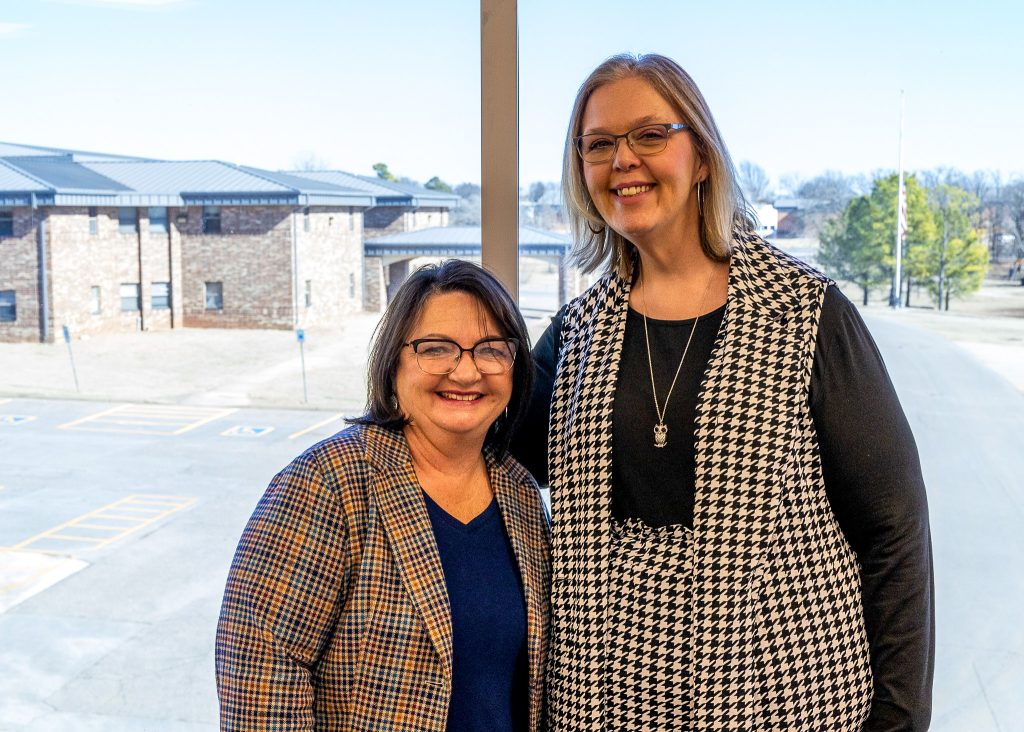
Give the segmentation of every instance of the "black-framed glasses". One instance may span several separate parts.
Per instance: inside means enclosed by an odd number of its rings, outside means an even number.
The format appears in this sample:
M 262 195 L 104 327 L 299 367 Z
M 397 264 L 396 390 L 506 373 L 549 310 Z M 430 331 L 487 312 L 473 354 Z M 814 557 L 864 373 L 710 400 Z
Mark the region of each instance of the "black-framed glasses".
M 463 354 L 469 352 L 480 374 L 493 375 L 505 373 L 512 368 L 519 344 L 516 338 L 483 338 L 468 349 L 449 339 L 425 338 L 413 340 L 402 345 L 411 347 L 415 355 L 418 366 L 423 372 L 434 375 L 447 375 L 457 368 Z
M 652 155 L 664 151 L 667 146 L 670 136 L 690 127 L 683 123 L 661 123 L 644 125 L 633 129 L 623 134 L 617 135 L 598 133 L 583 135 L 573 138 L 575 149 L 586 163 L 601 163 L 609 161 L 615 156 L 618 140 L 624 138 L 632 151 L 638 155 Z

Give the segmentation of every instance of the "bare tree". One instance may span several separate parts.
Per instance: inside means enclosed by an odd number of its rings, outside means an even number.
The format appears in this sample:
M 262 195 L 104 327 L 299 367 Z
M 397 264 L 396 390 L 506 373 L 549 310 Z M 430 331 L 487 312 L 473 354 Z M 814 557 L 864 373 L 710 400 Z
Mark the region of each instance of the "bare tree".
M 768 202 L 772 196 L 770 179 L 764 170 L 758 165 L 749 161 L 742 161 L 739 166 L 738 174 L 740 186 L 748 200 L 755 203 Z
M 332 166 L 328 160 L 311 151 L 304 151 L 294 156 L 292 166 L 294 170 L 306 172 L 330 170 Z

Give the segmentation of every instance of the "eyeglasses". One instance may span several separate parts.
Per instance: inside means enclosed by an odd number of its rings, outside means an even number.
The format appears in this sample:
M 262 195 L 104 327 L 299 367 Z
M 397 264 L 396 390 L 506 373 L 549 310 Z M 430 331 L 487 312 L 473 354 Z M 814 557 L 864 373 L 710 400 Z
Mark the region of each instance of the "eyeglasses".
M 464 348 L 450 339 L 417 339 L 402 345 L 412 347 L 418 366 L 423 372 L 434 375 L 445 375 L 453 372 L 458 366 L 463 353 L 470 353 L 476 367 L 481 374 L 492 375 L 505 373 L 512 368 L 519 343 L 516 338 L 486 338 L 479 341 L 470 348 Z
M 631 130 L 624 134 L 616 135 L 599 133 L 583 135 L 572 138 L 577 151 L 586 163 L 601 163 L 609 161 L 614 157 L 619 138 L 625 138 L 630 149 L 637 155 L 653 155 L 661 152 L 666 148 L 670 135 L 686 129 L 690 126 L 681 122 L 645 125 Z

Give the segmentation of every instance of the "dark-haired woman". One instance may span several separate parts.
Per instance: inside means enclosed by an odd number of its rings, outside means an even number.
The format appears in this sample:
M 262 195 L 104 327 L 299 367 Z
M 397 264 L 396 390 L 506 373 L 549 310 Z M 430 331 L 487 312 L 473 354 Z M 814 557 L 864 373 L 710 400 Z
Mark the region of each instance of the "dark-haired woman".
M 931 563 L 927 503 L 914 439 L 873 342 L 857 312 L 829 279 L 757 237 L 736 184 L 731 160 L 706 103 L 690 76 L 670 58 L 615 56 L 594 70 L 578 90 L 564 151 L 563 196 L 574 229 L 577 260 L 588 270 L 605 267 L 605 277 L 567 307 L 535 348 L 539 388 L 516 454 L 541 476 L 550 465 L 553 586 L 547 710 L 554 731 L 756 730 L 877 732 L 928 728 L 933 658 Z
M 506 451 L 531 390 L 532 366 L 525 325 L 513 301 L 493 276 L 471 263 L 454 260 L 416 271 L 402 286 L 383 318 L 370 356 L 368 409 L 355 425 L 306 451 L 274 478 L 243 533 L 227 582 L 217 637 L 216 661 L 222 730 L 331 730 L 536 731 L 540 727 L 549 590 L 548 523 L 535 481 Z

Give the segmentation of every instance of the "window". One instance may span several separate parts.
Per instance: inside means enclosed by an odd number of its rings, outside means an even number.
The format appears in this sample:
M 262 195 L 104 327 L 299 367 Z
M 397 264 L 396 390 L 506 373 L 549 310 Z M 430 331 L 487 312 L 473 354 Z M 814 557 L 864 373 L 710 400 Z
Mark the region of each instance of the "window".
M 304 295 L 305 307 L 307 308 L 311 307 L 312 302 L 311 289 L 311 280 L 305 280 L 305 286 Z
M 122 312 L 135 312 L 141 310 L 140 293 L 140 288 L 138 283 L 121 283 L 119 291 Z
M 169 309 L 171 306 L 171 291 L 169 282 L 153 282 L 151 285 L 151 306 L 153 310 L 164 309 Z
M 223 289 L 222 282 L 205 282 L 205 310 L 223 310 Z
M 95 315 L 101 313 L 101 288 L 98 286 L 92 286 L 90 289 L 90 313 Z
M 120 207 L 118 211 L 119 229 L 120 233 L 135 233 L 137 229 L 137 209 L 130 207 Z
M 88 231 L 90 235 L 94 235 L 98 234 L 98 228 L 97 207 L 88 207 Z
M 148 231 L 152 233 L 166 233 L 168 229 L 167 207 L 150 207 L 148 215 L 149 221 Z
M 355 299 L 356 283 L 356 278 L 354 273 L 350 272 L 349 275 L 349 295 L 350 299 Z
M 348 217 L 349 225 L 349 230 L 354 232 L 355 228 L 355 208 L 350 206 L 349 211 L 349 219 Z
M 0 237 L 11 237 L 14 235 L 13 226 L 13 211 L 9 209 L 0 209 Z
M 16 293 L 12 290 L 0 291 L 0 322 L 14 322 L 17 320 L 16 305 Z
M 221 218 L 220 207 L 216 206 L 203 206 L 203 234 L 217 234 L 221 233 Z
M 310 211 L 309 207 L 305 207 L 303 211 L 303 228 L 305 232 L 310 232 Z

